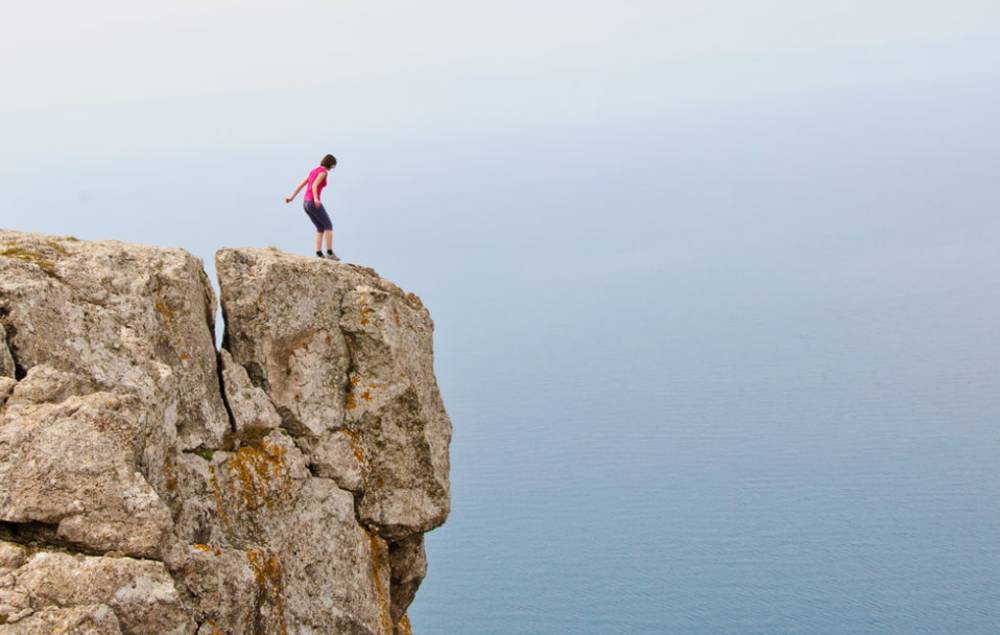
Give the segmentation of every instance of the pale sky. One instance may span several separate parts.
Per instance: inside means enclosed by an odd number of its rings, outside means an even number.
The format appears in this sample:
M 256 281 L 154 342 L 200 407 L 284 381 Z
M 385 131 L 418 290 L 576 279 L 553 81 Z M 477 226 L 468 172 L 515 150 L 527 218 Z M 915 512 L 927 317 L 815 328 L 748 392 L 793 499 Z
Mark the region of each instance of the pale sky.
M 869 89 L 872 84 L 927 83 L 986 80 L 996 77 L 1000 6 L 986 0 L 951 3 L 893 0 L 820 3 L 783 0 L 698 2 L 640 1 L 612 3 L 523 0 L 494 3 L 447 1 L 401 2 L 142 2 L 99 0 L 95 2 L 4 3 L 0 35 L 0 66 L 3 80 L 4 168 L 61 153 L 104 159 L 142 156 L 151 150 L 184 154 L 195 148 L 248 147 L 347 135 L 392 136 L 410 127 L 499 126 L 510 120 L 544 120 L 572 113 L 582 118 L 681 112 L 709 103 L 835 94 Z
M 297 202 L 287 207 L 281 200 L 327 151 L 341 160 L 325 196 L 333 212 L 337 249 L 458 313 L 467 311 L 470 294 L 486 302 L 492 291 L 513 294 L 540 271 L 567 289 L 599 253 L 602 277 L 722 262 L 810 256 L 814 241 L 836 238 L 851 246 L 903 236 L 932 240 L 943 228 L 982 236 L 996 209 L 995 178 L 1000 138 L 1000 5 L 990 1 L 875 0 L 810 3 L 791 0 L 604 3 L 556 0 L 379 2 L 143 2 L 98 0 L 93 2 L 4 2 L 0 24 L 0 227 L 186 247 L 207 261 L 220 246 L 269 245 L 309 253 L 312 229 Z

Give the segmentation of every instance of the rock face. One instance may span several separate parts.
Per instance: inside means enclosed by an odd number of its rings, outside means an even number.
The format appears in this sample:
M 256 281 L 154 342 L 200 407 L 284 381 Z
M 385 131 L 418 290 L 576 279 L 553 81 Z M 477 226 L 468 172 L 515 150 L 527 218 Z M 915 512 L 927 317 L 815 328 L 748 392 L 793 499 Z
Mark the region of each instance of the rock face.
M 221 250 L 216 257 L 226 329 L 221 352 L 214 347 L 215 297 L 199 260 L 181 250 L 0 231 L 0 633 L 317 633 L 385 634 L 410 632 L 406 612 L 427 570 L 422 534 L 444 522 L 450 510 L 449 457 L 451 430 L 432 371 L 432 322 L 421 302 L 367 268 L 266 250 Z

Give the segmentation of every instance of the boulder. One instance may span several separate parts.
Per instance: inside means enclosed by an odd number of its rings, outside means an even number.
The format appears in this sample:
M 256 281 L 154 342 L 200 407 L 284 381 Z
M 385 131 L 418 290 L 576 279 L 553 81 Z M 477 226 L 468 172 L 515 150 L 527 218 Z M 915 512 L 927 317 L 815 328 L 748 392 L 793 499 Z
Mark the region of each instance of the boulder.
M 25 371 L 42 364 L 86 378 L 96 389 L 135 394 L 174 431 L 182 448 L 217 445 L 230 426 L 219 388 L 213 330 L 215 307 L 214 294 L 199 260 L 181 249 L 154 248 L 111 241 L 90 242 L 0 230 L 0 320 L 5 330 L 5 339 L 15 365 Z
M 172 578 L 163 562 L 125 557 L 87 556 L 58 551 L 29 549 L 14 543 L 0 541 L 0 633 L 160 633 L 178 635 L 193 632 L 194 625 L 181 601 Z

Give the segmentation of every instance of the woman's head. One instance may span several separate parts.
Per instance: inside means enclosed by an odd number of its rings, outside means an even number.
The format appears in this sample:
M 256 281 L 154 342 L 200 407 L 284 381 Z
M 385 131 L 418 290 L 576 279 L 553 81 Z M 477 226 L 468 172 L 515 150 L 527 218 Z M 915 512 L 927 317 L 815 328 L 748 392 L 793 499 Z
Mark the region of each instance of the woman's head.
M 331 169 L 336 166 L 337 162 L 336 158 L 331 154 L 327 154 L 321 161 L 321 166 L 327 169 Z

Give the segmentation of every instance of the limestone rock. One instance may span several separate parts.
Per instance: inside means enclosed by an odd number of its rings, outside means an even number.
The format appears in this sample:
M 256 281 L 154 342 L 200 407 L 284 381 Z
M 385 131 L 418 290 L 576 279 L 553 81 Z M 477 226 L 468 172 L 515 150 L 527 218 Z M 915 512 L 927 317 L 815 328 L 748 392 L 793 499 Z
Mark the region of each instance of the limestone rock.
M 331 268 L 324 270 L 308 267 L 308 260 L 265 250 L 241 250 L 220 250 L 216 256 L 226 327 L 224 345 L 236 362 L 244 367 L 255 385 L 265 390 L 283 418 L 283 425 L 295 435 L 318 436 L 342 426 L 344 411 L 343 398 L 349 363 L 348 349 L 337 323 L 340 300 L 344 290 Z M 316 258 L 318 265 L 334 263 Z
M 408 617 L 405 613 L 400 620 L 396 624 L 393 631 L 394 635 L 413 635 L 412 627 Z
M 444 409 L 433 372 L 432 345 L 433 322 L 419 299 L 378 276 L 372 269 L 260 249 L 222 250 L 216 256 L 226 328 L 225 347 L 278 407 L 284 426 L 308 452 L 321 448 L 319 457 L 310 459 L 316 466 L 330 465 L 328 457 L 338 446 L 329 439 L 343 428 L 355 435 L 363 467 L 358 516 L 387 540 L 398 540 L 442 524 L 450 511 L 449 456 L 451 425 Z
M 448 452 L 452 431 L 433 376 L 430 315 L 418 300 L 368 269 L 263 250 L 220 251 L 217 258 L 227 326 L 223 351 L 216 351 L 214 337 L 215 299 L 199 260 L 179 250 L 0 231 L 0 633 L 151 633 L 208 635 L 254 633 L 348 633 L 374 635 L 410 633 L 406 611 L 427 569 L 421 533 L 443 523 L 449 511 Z
M 427 565 L 423 534 L 418 534 L 389 545 L 392 594 L 391 601 L 391 615 L 394 623 L 399 622 L 414 598 L 419 587 L 427 572 Z
M 34 610 L 31 606 L 30 599 L 24 590 L 15 587 L 16 579 L 14 573 L 25 561 L 28 553 L 26 549 L 20 545 L 0 541 L 0 625 L 9 622 L 14 622 L 31 614 Z
M 36 612 L 19 621 L 0 626 L 0 635 L 120 635 L 122 632 L 114 612 L 107 605 L 97 604 L 98 605 L 76 606 L 67 608 L 49 607 Z
M 217 492 L 217 511 L 227 542 L 244 550 L 257 585 L 257 618 L 267 632 L 276 632 L 282 623 L 292 632 L 389 632 L 389 579 L 387 558 L 378 559 L 387 549 L 377 537 L 370 536 L 356 522 L 353 496 L 329 480 L 310 476 L 304 457 L 287 435 L 274 430 L 266 437 L 233 453 L 221 452 L 214 457 L 211 469 L 212 488 Z M 323 596 L 316 595 L 316 589 L 325 589 Z
M 22 404 L 58 404 L 73 396 L 87 395 L 98 391 L 97 387 L 84 376 L 75 373 L 57 369 L 47 364 L 41 364 L 31 368 L 26 377 L 14 384 L 13 395 L 14 400 Z
M 5 542 L 0 542 L 0 570 L 5 569 L 13 569 L 21 566 L 26 558 L 27 552 L 26 548 L 17 544 Z
M 348 382 L 351 389 L 346 400 L 347 427 L 361 434 L 369 463 L 364 495 L 359 506 L 359 517 L 379 528 L 381 534 L 393 540 L 430 529 L 442 523 L 450 510 L 449 456 L 451 424 L 445 412 L 433 371 L 432 346 L 433 325 L 426 310 L 415 297 L 405 296 L 392 285 L 368 278 L 360 281 L 345 294 L 340 323 L 352 357 L 352 370 Z
M 42 537 L 97 552 L 115 551 L 136 556 L 156 557 L 171 524 L 170 512 L 138 470 L 140 447 L 147 427 L 140 401 L 131 395 L 118 396 L 111 393 L 93 393 L 83 397 L 70 397 L 57 404 L 22 403 L 17 399 L 20 392 L 30 393 L 34 372 L 33 368 L 28 377 L 20 383 L 0 416 L 0 521 L 25 525 L 35 532 L 31 537 Z
M 311 467 L 316 475 L 334 480 L 340 487 L 355 493 L 362 493 L 364 486 L 364 474 L 363 470 L 364 460 L 363 451 L 360 447 L 356 434 L 349 430 L 344 429 L 328 435 L 310 451 Z
M 0 230 L 0 317 L 15 364 L 27 371 L 41 363 L 88 378 L 97 389 L 134 393 L 175 429 L 184 448 L 218 444 L 228 427 L 228 418 L 219 391 L 213 333 L 215 298 L 199 260 L 182 250 L 155 248 L 109 241 L 84 243 L 62 238 Z
M 220 355 L 224 388 L 228 404 L 233 417 L 237 433 L 256 428 L 276 428 L 280 426 L 281 419 L 265 392 L 251 383 L 246 371 L 243 367 L 233 361 L 229 351 L 221 350 Z
M 5 327 L 0 322 L 0 376 L 5 377 L 14 378 L 16 370 L 13 358 L 7 345 L 7 336 Z
M 244 551 L 230 547 L 211 546 L 203 543 L 178 545 L 167 557 L 167 565 L 177 582 L 183 601 L 193 619 L 207 628 L 205 632 L 216 635 L 220 632 L 237 633 L 253 633 L 256 624 L 261 623 L 257 613 L 260 604 L 259 591 L 255 572 Z
M 18 382 L 8 377 L 4 377 L 0 376 L 0 408 L 4 405 Z
M 193 624 L 181 603 L 172 579 L 162 562 L 121 557 L 96 557 L 49 551 L 30 552 L 21 546 L 7 542 L 0 542 L 0 625 L 0 633 L 106 632 L 183 634 L 193 631 Z
M 34 607 L 53 606 L 61 607 L 76 606 L 105 605 L 113 611 L 123 633 L 146 633 L 151 632 L 180 635 L 194 629 L 181 604 L 174 584 L 163 563 L 129 558 L 89 557 L 50 552 L 41 552 L 32 556 L 16 573 L 16 587 L 25 590 Z

